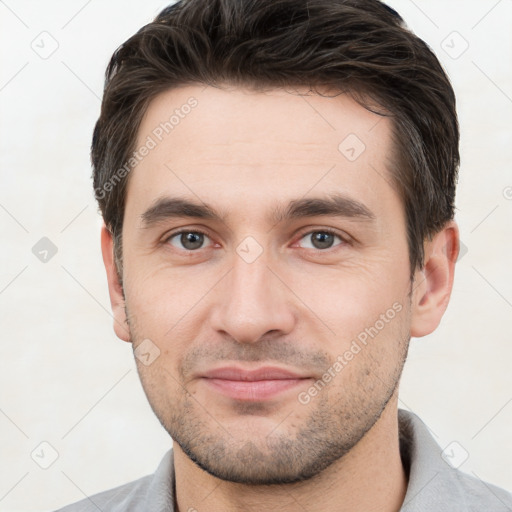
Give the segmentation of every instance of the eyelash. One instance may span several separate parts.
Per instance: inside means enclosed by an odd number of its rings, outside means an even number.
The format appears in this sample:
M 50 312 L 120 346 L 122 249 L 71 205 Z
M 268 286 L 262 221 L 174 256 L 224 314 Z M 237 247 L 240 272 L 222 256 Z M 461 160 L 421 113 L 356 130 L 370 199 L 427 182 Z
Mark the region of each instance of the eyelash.
M 344 245 L 349 244 L 348 237 L 342 235 L 336 231 L 328 228 L 322 228 L 318 229 L 310 229 L 300 232 L 298 236 L 299 241 L 303 239 L 306 235 L 310 235 L 314 233 L 325 233 L 331 235 L 341 240 L 340 244 L 330 247 L 326 249 L 315 249 L 319 252 L 323 252 L 327 253 L 331 250 L 336 250 L 340 245 Z
M 299 233 L 298 238 L 299 241 L 303 239 L 306 235 L 310 235 L 314 233 L 326 233 L 340 239 L 341 243 L 333 247 L 330 247 L 326 249 L 315 249 L 319 252 L 326 252 L 342 245 L 346 245 L 351 243 L 347 236 L 343 236 L 336 231 L 328 228 L 323 228 L 321 229 L 310 229 Z M 163 240 L 163 244 L 168 244 L 173 238 L 184 233 L 189 233 L 200 234 L 205 236 L 211 239 L 212 238 L 207 232 L 200 229 L 182 229 L 182 230 L 172 233 Z M 185 252 L 193 253 L 199 250 L 188 250 L 184 249 Z
M 211 236 L 206 232 L 200 229 L 183 229 L 181 230 L 170 234 L 170 235 L 166 236 L 162 243 L 166 244 L 169 243 L 171 239 L 175 237 L 184 233 L 188 233 L 201 234 L 211 239 Z M 185 251 L 188 252 L 196 252 L 194 251 Z

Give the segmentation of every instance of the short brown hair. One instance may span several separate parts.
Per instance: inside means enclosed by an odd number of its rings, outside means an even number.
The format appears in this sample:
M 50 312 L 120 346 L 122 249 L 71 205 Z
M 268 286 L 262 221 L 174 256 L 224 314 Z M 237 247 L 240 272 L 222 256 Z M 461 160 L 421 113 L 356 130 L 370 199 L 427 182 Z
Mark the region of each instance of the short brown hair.
M 454 214 L 455 189 L 459 164 L 459 132 L 453 88 L 440 63 L 427 44 L 409 30 L 398 13 L 378 0 L 180 0 L 161 11 L 155 20 L 142 28 L 115 51 L 107 68 L 101 113 L 95 127 L 91 152 L 95 193 L 105 222 L 113 236 L 118 269 L 122 263 L 122 232 L 128 172 L 117 173 L 126 166 L 134 147 L 141 120 L 151 100 L 163 91 L 187 84 L 220 85 L 224 83 L 261 89 L 306 86 L 312 90 L 325 86 L 350 94 L 367 109 L 392 118 L 394 149 L 391 179 L 403 202 L 406 214 L 411 278 L 417 268 L 423 268 L 425 239 L 439 231 Z

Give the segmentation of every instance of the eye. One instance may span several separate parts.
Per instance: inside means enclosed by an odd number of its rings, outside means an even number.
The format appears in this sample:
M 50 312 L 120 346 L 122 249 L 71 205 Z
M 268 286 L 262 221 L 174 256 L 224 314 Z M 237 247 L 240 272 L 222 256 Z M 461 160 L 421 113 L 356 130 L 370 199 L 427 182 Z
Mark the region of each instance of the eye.
M 341 243 L 345 241 L 338 235 L 332 231 L 328 230 L 317 230 L 306 233 L 302 236 L 301 240 L 309 241 L 309 245 L 305 244 L 304 248 L 321 249 L 328 249 L 332 247 L 337 238 Z
M 185 230 L 173 234 L 166 239 L 166 243 L 169 243 L 173 246 L 179 249 L 184 249 L 188 251 L 193 251 L 199 249 L 201 249 L 206 239 L 210 240 L 207 234 L 200 231 Z

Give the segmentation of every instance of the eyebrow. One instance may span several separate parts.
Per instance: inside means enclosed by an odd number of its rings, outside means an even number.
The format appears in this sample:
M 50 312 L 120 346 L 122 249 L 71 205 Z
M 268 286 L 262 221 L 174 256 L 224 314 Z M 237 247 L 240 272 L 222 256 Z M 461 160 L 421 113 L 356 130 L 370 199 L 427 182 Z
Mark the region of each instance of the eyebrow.
M 277 224 L 281 222 L 296 219 L 319 216 L 334 216 L 366 221 L 371 221 L 375 219 L 375 214 L 365 205 L 359 201 L 341 194 L 332 194 L 326 197 L 304 198 L 290 201 L 286 207 L 279 205 L 274 207 L 267 219 L 272 224 Z M 195 202 L 188 199 L 177 197 L 160 197 L 141 216 L 142 228 L 149 228 L 158 223 L 169 219 L 187 217 L 212 220 L 224 223 L 227 216 L 225 212 L 217 212 L 209 204 Z
M 375 214 L 365 205 L 359 201 L 341 194 L 332 194 L 326 197 L 310 198 L 303 198 L 291 201 L 285 209 L 280 206 L 275 207 L 269 219 L 273 223 L 302 218 L 318 216 L 332 216 L 350 218 L 371 221 L 375 219 Z

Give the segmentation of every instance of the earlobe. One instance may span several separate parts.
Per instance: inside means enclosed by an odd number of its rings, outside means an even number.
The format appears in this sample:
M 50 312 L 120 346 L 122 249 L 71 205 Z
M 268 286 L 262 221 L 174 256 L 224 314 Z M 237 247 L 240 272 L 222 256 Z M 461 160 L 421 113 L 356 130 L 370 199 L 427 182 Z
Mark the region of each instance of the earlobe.
M 114 258 L 114 247 L 112 235 L 104 223 L 101 229 L 101 247 L 103 260 L 106 272 L 110 299 L 114 320 L 114 331 L 119 338 L 124 341 L 131 341 L 129 328 L 126 316 L 125 303 L 123 288 L 120 282 Z
M 425 263 L 423 269 L 417 271 L 413 282 L 412 293 L 412 304 L 411 337 L 420 337 L 431 333 L 437 328 L 446 309 L 449 301 L 453 284 L 455 265 L 459 250 L 459 231 L 455 221 L 449 221 L 442 230 L 435 234 L 433 238 L 425 243 Z

